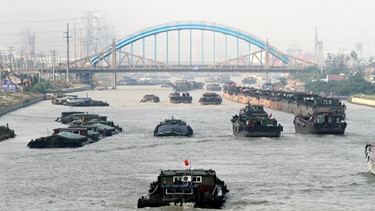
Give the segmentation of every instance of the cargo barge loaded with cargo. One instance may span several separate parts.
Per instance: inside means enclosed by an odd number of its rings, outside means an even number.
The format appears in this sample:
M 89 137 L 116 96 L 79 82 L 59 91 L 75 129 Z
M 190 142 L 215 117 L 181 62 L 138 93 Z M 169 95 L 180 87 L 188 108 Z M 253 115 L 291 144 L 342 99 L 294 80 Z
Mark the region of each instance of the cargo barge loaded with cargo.
M 265 108 L 269 108 L 286 112 L 292 113 L 296 115 L 308 116 L 313 115 L 317 113 L 331 113 L 340 118 L 345 120 L 345 115 L 346 105 L 342 103 L 340 99 L 329 97 L 324 97 L 314 94 L 308 94 L 300 92 L 289 92 L 270 90 L 266 90 L 247 87 L 237 86 L 224 86 L 224 92 L 223 97 L 232 101 L 240 103 L 245 104 L 263 105 Z

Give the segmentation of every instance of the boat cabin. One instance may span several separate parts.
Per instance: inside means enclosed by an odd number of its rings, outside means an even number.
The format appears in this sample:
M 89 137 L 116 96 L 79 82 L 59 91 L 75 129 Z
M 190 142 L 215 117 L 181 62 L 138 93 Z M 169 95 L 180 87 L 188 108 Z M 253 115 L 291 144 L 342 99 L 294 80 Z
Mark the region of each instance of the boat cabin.
M 84 136 L 88 136 L 88 132 L 87 128 L 57 128 L 53 129 L 53 134 L 59 134 L 61 132 L 68 132 Z

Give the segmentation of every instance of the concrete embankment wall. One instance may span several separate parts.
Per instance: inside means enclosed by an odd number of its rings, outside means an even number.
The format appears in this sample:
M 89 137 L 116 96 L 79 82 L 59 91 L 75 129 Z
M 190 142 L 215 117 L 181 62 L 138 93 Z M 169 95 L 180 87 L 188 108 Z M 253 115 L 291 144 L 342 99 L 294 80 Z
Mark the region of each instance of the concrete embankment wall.
M 1 116 L 9 112 L 16 110 L 20 108 L 26 107 L 33 104 L 41 101 L 45 99 L 45 95 L 42 95 L 37 97 L 25 100 L 22 102 L 17 104 L 11 105 L 7 107 L 3 108 L 0 109 L 0 116 Z
M 375 107 L 375 102 L 374 100 L 370 100 L 361 98 L 356 98 L 354 97 L 353 99 L 353 97 L 348 100 L 351 103 L 355 104 L 364 105 L 368 106 Z

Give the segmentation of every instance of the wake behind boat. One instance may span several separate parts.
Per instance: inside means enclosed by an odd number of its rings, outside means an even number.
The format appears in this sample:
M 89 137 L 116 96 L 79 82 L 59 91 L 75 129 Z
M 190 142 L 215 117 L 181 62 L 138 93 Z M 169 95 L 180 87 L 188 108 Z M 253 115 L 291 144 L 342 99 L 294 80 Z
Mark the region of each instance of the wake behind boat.
M 191 127 L 190 126 L 186 124 L 186 122 L 180 119 L 174 119 L 173 117 L 170 119 L 166 119 L 163 121 L 158 125 L 156 127 L 154 131 L 154 136 L 187 136 L 189 137 L 193 135 L 193 131 Z

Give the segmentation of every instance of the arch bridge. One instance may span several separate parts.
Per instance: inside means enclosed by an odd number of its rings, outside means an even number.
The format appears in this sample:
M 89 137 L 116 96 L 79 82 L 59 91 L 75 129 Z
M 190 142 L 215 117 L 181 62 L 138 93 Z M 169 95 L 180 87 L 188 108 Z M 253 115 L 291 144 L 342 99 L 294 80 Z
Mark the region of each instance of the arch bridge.
M 93 73 L 98 72 L 135 72 L 150 71 L 154 72 L 171 71 L 202 71 L 219 72 L 232 71 L 255 72 L 266 72 L 270 71 L 287 72 L 302 70 L 309 66 L 317 66 L 314 63 L 290 56 L 284 53 L 268 43 L 268 42 L 246 32 L 227 26 L 214 23 L 202 22 L 174 22 L 151 27 L 132 34 L 116 42 L 97 54 L 70 62 L 69 68 L 62 66 L 59 67 L 60 71 L 66 69 L 72 73 L 89 72 Z

